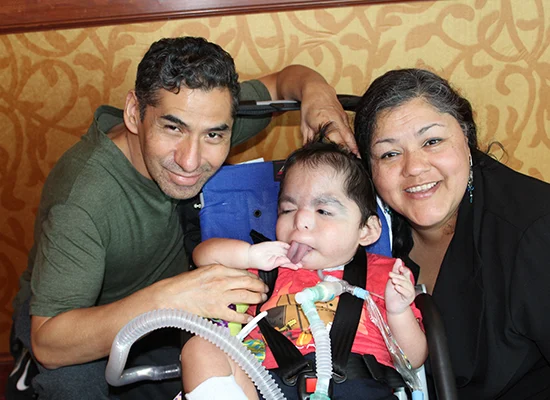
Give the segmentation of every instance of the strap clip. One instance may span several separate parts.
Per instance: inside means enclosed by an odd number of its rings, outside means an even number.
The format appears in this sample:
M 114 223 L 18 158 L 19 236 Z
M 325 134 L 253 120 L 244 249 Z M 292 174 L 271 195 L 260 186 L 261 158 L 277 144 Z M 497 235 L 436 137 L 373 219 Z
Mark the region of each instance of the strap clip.
M 317 378 L 314 361 L 310 360 L 308 362 L 308 366 L 298 373 L 295 380 L 295 383 L 297 387 L 298 395 L 299 400 L 309 400 L 311 395 L 315 392 L 317 382 Z M 331 380 L 329 385 L 328 396 L 332 398 L 333 386 L 333 380 Z
M 281 376 L 283 383 L 289 386 L 296 386 L 300 376 L 303 374 L 312 374 L 313 377 L 315 377 L 315 364 L 313 360 L 307 360 L 305 365 L 296 373 L 290 376 Z

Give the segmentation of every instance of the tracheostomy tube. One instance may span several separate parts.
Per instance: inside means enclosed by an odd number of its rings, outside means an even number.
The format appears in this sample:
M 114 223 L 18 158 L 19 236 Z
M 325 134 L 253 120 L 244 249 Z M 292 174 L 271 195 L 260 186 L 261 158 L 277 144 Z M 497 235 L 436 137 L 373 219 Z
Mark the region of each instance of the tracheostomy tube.
M 331 346 L 329 334 L 316 309 L 315 302 L 327 302 L 344 292 L 343 281 L 323 281 L 315 286 L 304 290 L 296 294 L 295 299 L 298 304 L 301 304 L 302 309 L 308 320 L 315 343 L 316 353 L 315 357 L 316 361 L 316 366 L 317 382 L 315 391 L 310 397 L 311 400 L 323 400 L 330 399 L 328 395 L 330 380 L 332 377 L 332 367 Z

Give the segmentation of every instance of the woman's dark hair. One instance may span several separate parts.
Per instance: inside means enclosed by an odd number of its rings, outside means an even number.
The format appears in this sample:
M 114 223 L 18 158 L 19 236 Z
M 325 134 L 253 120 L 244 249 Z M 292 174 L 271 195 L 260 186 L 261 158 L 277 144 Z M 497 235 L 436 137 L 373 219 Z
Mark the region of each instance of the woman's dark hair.
M 135 90 L 139 105 L 140 117 L 143 120 L 147 106 L 157 106 L 159 98 L 158 94 L 161 89 L 167 90 L 177 94 L 182 86 L 192 89 L 207 91 L 217 88 L 228 88 L 232 97 L 232 116 L 236 113 L 240 88 L 234 62 L 231 56 L 218 45 L 198 37 L 180 37 L 178 38 L 166 38 L 153 43 L 138 65 L 135 86 Z
M 418 69 L 399 69 L 388 72 L 373 81 L 357 105 L 354 126 L 355 134 L 362 158 L 366 164 L 368 171 L 372 173 L 371 158 L 371 143 L 377 125 L 378 119 L 383 111 L 392 110 L 414 99 L 421 98 L 441 113 L 449 114 L 457 121 L 468 140 L 468 145 L 474 153 L 478 148 L 477 131 L 470 102 L 455 91 L 447 81 L 436 74 L 426 70 Z M 412 236 L 409 224 L 402 216 L 394 212 L 392 216 L 393 248 L 392 252 L 394 257 L 406 257 L 413 246 Z
M 364 226 L 370 216 L 377 215 L 377 207 L 375 193 L 373 184 L 367 171 L 361 160 L 346 148 L 329 140 L 326 136 L 330 130 L 330 122 L 320 127 L 318 133 L 301 148 L 293 152 L 287 159 L 284 164 L 281 184 L 279 195 L 283 192 L 286 175 L 293 167 L 301 167 L 314 168 L 322 166 L 328 166 L 334 169 L 335 173 L 342 174 L 344 178 L 343 189 L 347 197 L 356 203 L 361 213 L 361 217 L 360 226 Z

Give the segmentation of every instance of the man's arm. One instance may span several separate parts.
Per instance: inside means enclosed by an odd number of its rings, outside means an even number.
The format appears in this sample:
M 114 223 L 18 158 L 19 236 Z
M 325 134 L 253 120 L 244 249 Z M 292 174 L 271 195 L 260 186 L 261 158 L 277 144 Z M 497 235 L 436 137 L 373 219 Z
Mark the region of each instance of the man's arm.
M 196 271 L 180 274 L 152 284 L 140 290 L 128 290 L 129 295 L 119 295 L 118 300 L 106 305 L 96 306 L 105 281 L 106 260 L 104 240 L 91 216 L 80 207 L 69 204 L 61 204 L 50 208 L 47 218 L 41 224 L 42 231 L 38 240 L 31 285 L 33 293 L 31 301 L 31 340 L 34 353 L 39 361 L 46 367 L 52 368 L 92 361 L 106 356 L 118 331 L 133 318 L 145 312 L 162 308 L 175 308 L 185 310 L 195 314 L 245 322 L 244 316 L 226 307 L 233 302 L 258 302 L 265 287 L 253 274 L 219 266 L 206 267 Z M 131 288 L 140 283 L 125 276 L 124 281 Z M 120 282 L 119 290 L 125 289 Z M 123 268 L 133 267 L 130 263 Z
M 328 122 L 332 122 L 333 129 L 330 133 L 330 139 L 336 142 L 343 143 L 355 153 L 359 154 L 354 136 L 351 130 L 348 117 L 337 98 L 335 89 L 317 72 L 307 67 L 299 65 L 291 65 L 276 73 L 268 75 L 259 79 L 267 88 L 273 100 L 296 100 L 301 101 L 301 130 L 304 143 L 318 131 L 320 126 Z
M 107 305 L 71 310 L 53 317 L 32 316 L 31 336 L 33 351 L 39 362 L 47 368 L 57 368 L 63 366 L 78 364 L 98 359 L 108 355 L 115 337 L 122 327 L 135 317 L 145 312 L 156 309 L 169 308 L 181 309 L 197 315 L 242 323 L 250 322 L 251 316 L 237 312 L 228 308 L 228 304 L 256 304 L 266 299 L 267 286 L 253 274 L 246 271 L 228 268 L 220 265 L 210 265 L 160 281 L 125 298 Z

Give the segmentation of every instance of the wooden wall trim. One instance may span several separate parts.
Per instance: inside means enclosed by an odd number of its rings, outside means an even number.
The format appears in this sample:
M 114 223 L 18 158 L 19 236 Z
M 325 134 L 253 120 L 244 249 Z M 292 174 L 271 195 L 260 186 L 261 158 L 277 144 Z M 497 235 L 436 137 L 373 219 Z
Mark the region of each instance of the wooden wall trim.
M 299 1 L 291 0 L 137 0 L 133 1 L 123 0 L 50 0 L 43 1 L 31 0 L 3 0 L 0 9 L 0 34 L 42 30 L 60 29 L 102 25 L 109 25 L 181 18 L 264 12 L 287 11 L 310 8 L 331 7 L 379 3 L 417 1 L 419 0 L 303 0 Z
M 0 355 L 0 364 L 9 364 L 13 363 L 13 358 L 10 353 L 6 352 L 1 352 Z

